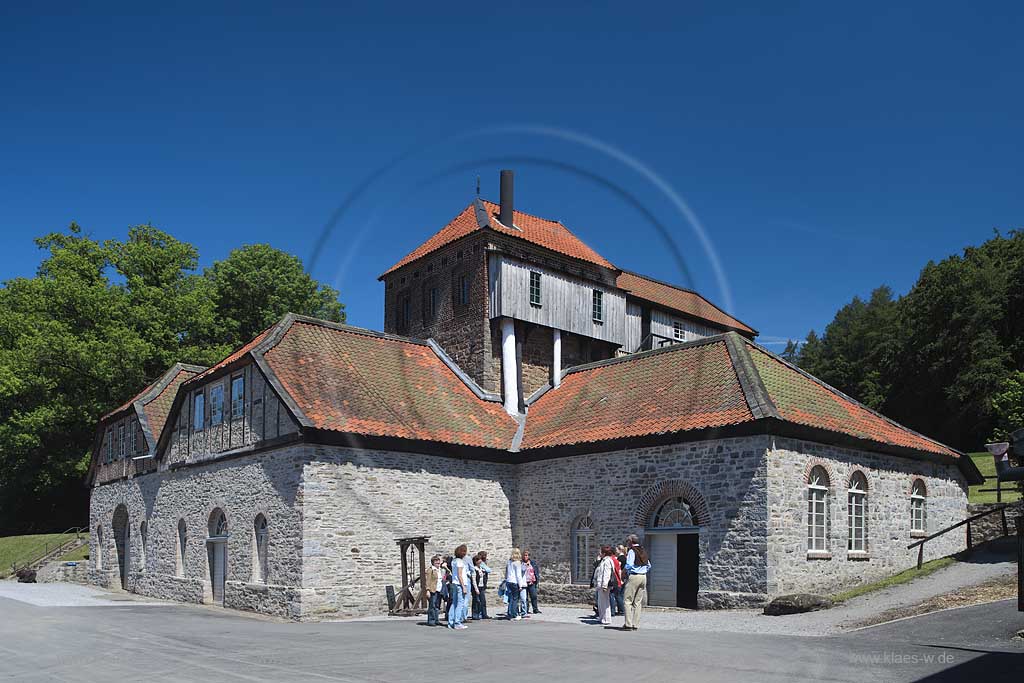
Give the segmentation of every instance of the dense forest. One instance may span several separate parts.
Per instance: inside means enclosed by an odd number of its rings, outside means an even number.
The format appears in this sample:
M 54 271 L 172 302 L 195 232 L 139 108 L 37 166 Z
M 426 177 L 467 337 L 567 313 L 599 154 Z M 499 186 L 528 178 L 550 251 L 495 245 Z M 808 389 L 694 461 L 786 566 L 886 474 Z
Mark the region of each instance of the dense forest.
M 887 285 L 875 289 L 867 300 L 856 298 L 841 308 L 820 336 L 812 330 L 802 343 L 790 342 L 783 354 L 804 369 L 874 409 L 925 434 L 965 451 L 978 451 L 987 439 L 1005 437 L 1008 432 L 1024 426 L 1024 232 L 1014 230 L 1005 235 L 997 233 L 983 244 L 924 267 L 909 293 L 896 297 Z
M 198 249 L 148 224 L 129 228 L 127 240 L 96 241 L 73 224 L 65 231 L 51 233 L 35 240 L 44 255 L 34 277 L 7 280 L 0 289 L 0 536 L 22 532 L 59 530 L 87 522 L 88 494 L 84 480 L 97 419 L 130 398 L 177 361 L 207 365 L 214 363 L 289 311 L 343 322 L 344 309 L 335 290 L 312 279 L 298 258 L 263 244 L 243 246 L 200 273 Z

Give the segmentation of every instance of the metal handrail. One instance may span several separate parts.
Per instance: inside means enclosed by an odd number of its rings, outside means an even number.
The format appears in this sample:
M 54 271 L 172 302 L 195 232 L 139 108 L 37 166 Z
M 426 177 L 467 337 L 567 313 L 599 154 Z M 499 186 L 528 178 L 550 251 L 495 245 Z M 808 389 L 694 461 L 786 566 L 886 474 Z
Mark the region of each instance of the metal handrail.
M 941 530 L 918 540 L 906 546 L 908 550 L 917 547 L 919 548 L 917 568 L 921 569 L 923 562 L 923 551 L 925 543 L 963 525 L 967 525 L 967 548 L 973 547 L 970 523 L 975 520 L 988 516 L 997 512 L 1001 513 L 1003 531 L 1004 537 L 1009 535 L 1006 513 L 1007 504 L 981 513 L 976 514 Z
M 14 561 L 11 565 L 11 574 L 17 573 L 20 568 L 28 567 L 44 559 L 53 553 L 74 541 L 81 541 L 82 535 L 87 532 L 87 527 L 71 527 L 57 535 L 64 536 L 71 534 L 75 534 L 75 539 L 70 539 L 57 543 L 51 547 L 49 541 L 43 543 L 42 546 L 36 546 L 43 548 L 43 553 L 34 556 L 29 560 L 19 563 Z

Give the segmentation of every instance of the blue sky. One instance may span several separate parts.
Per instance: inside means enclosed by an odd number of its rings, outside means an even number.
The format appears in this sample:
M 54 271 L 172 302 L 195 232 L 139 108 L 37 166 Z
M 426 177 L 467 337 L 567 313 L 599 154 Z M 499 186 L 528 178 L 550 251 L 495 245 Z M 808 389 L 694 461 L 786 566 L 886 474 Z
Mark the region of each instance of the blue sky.
M 507 166 L 517 171 L 517 208 L 560 220 L 615 264 L 698 289 L 756 328 L 767 342 L 823 328 L 841 304 L 884 283 L 905 292 L 923 265 L 1024 223 L 1024 78 L 1019 42 L 1024 26 L 1024 6 L 1013 4 L 672 3 L 558 6 L 521 3 L 322 5 L 248 3 L 164 7 L 6 4 L 0 9 L 0 279 L 31 274 L 39 259 L 31 238 L 76 221 L 98 238 L 123 237 L 130 224 L 150 222 L 199 247 L 204 266 L 242 243 L 267 242 L 314 262 L 314 275 L 340 288 L 352 324 L 381 328 L 383 290 L 376 277 L 471 202 L 479 174 L 483 196 L 496 199 L 498 169 Z M 325 227 L 342 204 L 345 208 L 320 250 L 316 249 Z M 704 230 L 704 241 L 673 197 L 681 198 Z M 676 247 L 670 248 L 646 216 L 655 216 Z

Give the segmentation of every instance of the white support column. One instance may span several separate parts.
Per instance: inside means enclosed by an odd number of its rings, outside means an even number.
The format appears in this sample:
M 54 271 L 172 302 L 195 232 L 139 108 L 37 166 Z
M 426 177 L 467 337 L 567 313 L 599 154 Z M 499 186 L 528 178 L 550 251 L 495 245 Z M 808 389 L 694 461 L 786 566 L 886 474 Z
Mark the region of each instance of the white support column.
M 514 320 L 504 316 L 501 321 L 502 343 L 502 369 L 505 411 L 514 416 L 519 413 L 519 400 L 515 329 Z
M 561 361 L 561 331 L 554 327 L 552 333 L 553 345 L 552 386 L 555 388 L 559 387 L 561 379 L 561 372 L 562 368 Z

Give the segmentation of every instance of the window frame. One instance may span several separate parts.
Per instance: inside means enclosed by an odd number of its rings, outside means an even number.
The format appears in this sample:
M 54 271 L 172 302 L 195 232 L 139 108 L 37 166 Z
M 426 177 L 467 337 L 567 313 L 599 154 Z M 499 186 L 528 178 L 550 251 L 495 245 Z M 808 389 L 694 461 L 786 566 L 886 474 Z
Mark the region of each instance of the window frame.
M 229 382 L 231 401 L 231 414 L 230 418 L 231 422 L 238 420 L 243 419 L 245 414 L 245 378 L 244 374 L 232 375 Z M 236 382 L 241 388 L 240 395 L 236 400 L 235 393 Z M 236 412 L 236 404 L 239 406 Z
M 922 479 L 916 478 L 912 483 L 910 497 L 910 530 L 912 535 L 919 536 L 923 536 L 927 535 L 927 487 Z
M 191 406 L 192 420 L 192 431 L 197 432 L 204 431 L 206 414 L 205 403 L 205 390 L 201 388 L 193 392 L 193 398 Z
M 131 426 L 130 431 L 130 438 L 129 442 L 131 455 L 136 455 L 138 448 L 138 438 L 139 425 L 137 420 L 132 420 L 130 423 Z
M 809 472 L 806 485 L 807 509 L 807 525 L 806 532 L 807 552 L 808 556 L 830 556 L 829 543 L 829 497 L 831 482 L 827 472 L 823 467 L 816 465 Z M 825 483 L 821 483 L 822 479 L 816 478 L 817 473 L 821 476 Z
M 529 275 L 529 301 L 530 305 L 539 308 L 543 307 L 542 282 L 542 272 L 530 270 Z
M 592 289 L 592 321 L 595 323 L 603 324 L 604 320 L 603 298 L 604 290 L 596 289 Z
M 470 288 L 469 277 L 467 273 L 460 273 L 456 275 L 456 292 L 455 290 L 456 303 L 461 307 L 468 306 L 470 301 Z
M 117 427 L 118 440 L 117 459 L 124 459 L 125 455 L 125 449 L 126 445 L 125 440 L 125 435 L 126 431 L 124 422 L 120 422 Z
M 224 420 L 224 387 L 223 382 L 218 382 L 210 386 L 210 396 L 211 400 L 210 411 L 210 426 L 214 426 L 222 424 Z
M 594 558 L 596 533 L 594 528 L 592 516 L 588 513 L 577 519 L 573 526 L 571 541 L 571 583 L 578 585 L 589 584 L 591 576 L 590 571 L 591 565 Z
M 868 529 L 867 525 L 868 513 L 868 485 L 866 476 L 861 471 L 855 471 L 850 478 L 848 489 L 847 505 L 848 527 L 848 539 L 847 547 L 848 553 L 864 555 L 868 552 Z
M 113 428 L 108 427 L 106 431 L 106 446 L 104 459 L 104 463 L 110 464 L 113 460 Z
M 267 584 L 269 575 L 269 523 L 264 514 L 259 513 L 254 520 L 254 562 L 252 579 L 254 583 Z
M 685 334 L 686 332 L 683 321 L 677 319 L 673 319 L 673 339 L 677 341 L 685 341 Z
M 180 518 L 176 530 L 177 537 L 176 560 L 176 576 L 180 578 L 184 578 L 186 574 L 186 568 L 187 564 L 186 560 L 187 538 L 187 524 L 183 518 Z

